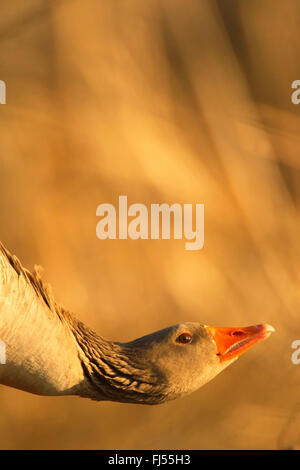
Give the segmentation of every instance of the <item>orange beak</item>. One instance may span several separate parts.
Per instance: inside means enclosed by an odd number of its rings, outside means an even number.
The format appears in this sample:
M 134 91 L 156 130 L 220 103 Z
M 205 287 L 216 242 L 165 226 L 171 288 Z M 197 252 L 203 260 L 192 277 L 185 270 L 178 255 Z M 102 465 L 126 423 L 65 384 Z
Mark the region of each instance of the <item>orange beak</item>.
M 238 328 L 224 327 L 218 327 L 204 326 L 214 341 L 217 347 L 219 357 L 221 362 L 239 357 L 242 354 L 257 343 L 269 337 L 275 330 L 271 325 L 265 324 L 251 326 Z

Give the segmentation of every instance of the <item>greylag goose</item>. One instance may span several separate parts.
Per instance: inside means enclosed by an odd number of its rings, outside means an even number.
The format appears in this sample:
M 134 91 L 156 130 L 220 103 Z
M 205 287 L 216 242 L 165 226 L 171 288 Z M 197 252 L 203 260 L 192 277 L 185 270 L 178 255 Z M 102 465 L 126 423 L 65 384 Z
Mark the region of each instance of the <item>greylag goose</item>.
M 52 396 L 67 395 L 76 395 L 93 399 L 145 404 L 157 404 L 189 394 L 208 382 L 234 361 L 244 352 L 255 344 L 268 337 L 275 330 L 268 324 L 238 328 L 234 327 L 213 327 L 193 322 L 187 322 L 169 327 L 126 343 L 108 341 L 91 330 L 55 301 L 49 286 L 44 284 L 37 269 L 32 273 L 23 267 L 17 258 L 10 254 L 0 243 L 0 336 L 2 356 L 0 363 L 0 384 L 12 387 L 35 394 Z

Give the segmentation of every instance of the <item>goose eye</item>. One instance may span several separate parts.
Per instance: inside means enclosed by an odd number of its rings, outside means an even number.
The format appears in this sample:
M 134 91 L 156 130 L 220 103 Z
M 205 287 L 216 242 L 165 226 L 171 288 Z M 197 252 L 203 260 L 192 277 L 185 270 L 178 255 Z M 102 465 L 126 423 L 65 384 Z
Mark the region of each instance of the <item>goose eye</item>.
M 187 344 L 191 342 L 192 341 L 192 337 L 191 334 L 187 333 L 183 333 L 181 334 L 177 337 L 176 341 L 182 344 Z

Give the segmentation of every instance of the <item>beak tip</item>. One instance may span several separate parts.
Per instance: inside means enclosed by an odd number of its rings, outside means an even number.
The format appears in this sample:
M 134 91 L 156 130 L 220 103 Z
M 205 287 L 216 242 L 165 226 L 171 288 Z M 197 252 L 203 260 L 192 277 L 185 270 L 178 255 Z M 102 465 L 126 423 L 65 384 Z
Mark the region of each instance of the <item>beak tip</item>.
M 264 324 L 263 327 L 264 327 L 264 331 L 267 333 L 271 333 L 270 334 L 276 331 L 274 327 L 272 325 L 268 324 Z

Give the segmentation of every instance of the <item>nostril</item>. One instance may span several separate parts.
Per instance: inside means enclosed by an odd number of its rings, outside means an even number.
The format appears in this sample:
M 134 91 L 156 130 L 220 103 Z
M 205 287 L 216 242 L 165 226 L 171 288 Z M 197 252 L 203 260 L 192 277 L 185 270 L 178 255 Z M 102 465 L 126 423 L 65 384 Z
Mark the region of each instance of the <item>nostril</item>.
M 233 336 L 240 336 L 244 335 L 243 331 L 239 330 L 235 330 L 237 331 L 234 331 L 230 334 Z

